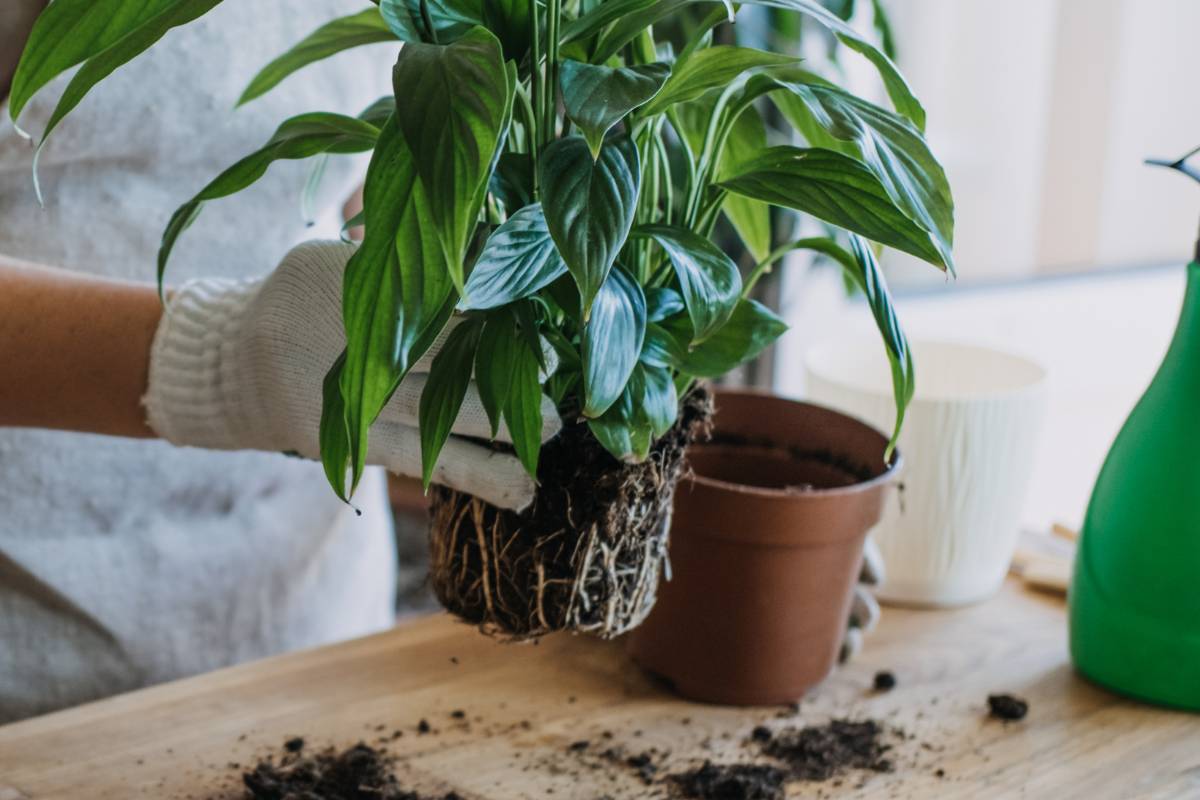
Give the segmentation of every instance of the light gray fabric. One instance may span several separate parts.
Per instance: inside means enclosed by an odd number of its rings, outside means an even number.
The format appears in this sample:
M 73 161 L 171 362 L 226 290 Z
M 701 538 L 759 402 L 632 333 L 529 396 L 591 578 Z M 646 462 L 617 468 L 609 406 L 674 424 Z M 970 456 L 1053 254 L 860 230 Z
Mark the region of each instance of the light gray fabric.
M 204 451 L 146 442 L 40 431 L 0 429 L 0 722 L 14 719 L 248 659 L 371 632 L 391 623 L 396 563 L 382 475 L 372 472 L 356 497 L 364 513 L 360 519 L 333 497 L 317 464 L 279 455 Z M 95 274 L 153 281 L 158 238 L 170 213 L 234 160 L 262 145 L 285 116 L 316 109 L 354 113 L 386 93 L 395 46 L 377 45 L 349 52 L 294 76 L 266 97 L 234 112 L 235 99 L 258 68 L 328 19 L 363 9 L 357 0 L 229 0 L 198 22 L 168 34 L 152 51 L 127 65 L 96 89 L 58 129 L 40 159 L 45 208 L 37 207 L 30 180 L 32 149 L 6 122 L 0 123 L 0 253 Z M 201 276 L 253 276 L 269 271 L 296 242 L 314 235 L 337 236 L 339 207 L 363 172 L 364 161 L 338 157 L 329 163 L 320 197 L 321 225 L 305 228 L 299 198 L 309 167 L 293 163 L 276 165 L 257 187 L 242 195 L 211 203 L 181 240 L 169 272 L 170 282 Z M 65 83 L 61 79 L 42 93 L 21 118 L 22 128 L 38 135 Z

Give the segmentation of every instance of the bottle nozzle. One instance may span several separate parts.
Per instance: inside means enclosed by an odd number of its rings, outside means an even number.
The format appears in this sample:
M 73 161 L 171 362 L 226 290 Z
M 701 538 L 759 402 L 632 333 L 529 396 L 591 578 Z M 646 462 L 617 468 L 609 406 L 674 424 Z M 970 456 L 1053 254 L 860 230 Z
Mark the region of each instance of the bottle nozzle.
M 1197 147 L 1175 160 L 1147 158 L 1144 162 L 1149 165 L 1164 167 L 1175 170 L 1195 180 L 1200 183 L 1200 168 L 1187 163 L 1188 159 L 1200 152 L 1200 147 Z M 1198 233 L 1193 260 L 1200 264 L 1200 233 Z

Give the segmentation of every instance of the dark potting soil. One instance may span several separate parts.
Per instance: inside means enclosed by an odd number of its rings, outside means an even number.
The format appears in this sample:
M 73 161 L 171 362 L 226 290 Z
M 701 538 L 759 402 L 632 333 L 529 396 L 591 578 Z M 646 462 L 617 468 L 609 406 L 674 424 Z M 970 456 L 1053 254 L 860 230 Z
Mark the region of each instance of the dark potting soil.
M 785 786 L 788 776 L 785 770 L 770 765 L 754 764 L 733 764 L 717 765 L 707 761 L 696 769 L 670 776 L 673 782 L 683 797 L 701 800 L 782 800 L 785 796 Z
M 405 790 L 399 786 L 392 772 L 394 759 L 382 751 L 361 743 L 341 751 L 329 748 L 314 752 L 307 751 L 304 739 L 297 737 L 285 742 L 281 757 L 268 756 L 242 774 L 248 800 L 427 800 L 419 794 Z
M 842 474 L 839 480 L 828 485 L 814 486 L 810 488 L 834 488 L 869 481 L 879 476 L 883 471 L 882 467 L 874 468 L 854 461 L 841 454 L 825 449 L 808 449 L 798 446 L 785 447 L 773 440 L 726 433 L 722 434 L 718 426 L 714 431 L 709 443 L 718 446 L 732 446 L 766 450 L 776 453 L 786 453 L 792 460 L 800 462 L 815 462 Z
M 527 638 L 562 629 L 586 630 L 605 636 L 619 632 L 643 611 L 659 579 L 657 561 L 646 570 L 650 552 L 661 558 L 666 543 L 660 527 L 670 510 L 675 484 L 682 472 L 684 450 L 698 435 L 705 435 L 712 412 L 711 392 L 700 386 L 682 399 L 677 423 L 655 443 L 648 458 L 640 464 L 621 464 L 598 443 L 586 424 L 570 421 L 539 452 L 538 489 L 533 504 L 519 515 L 441 486 L 433 489 L 431 536 L 432 584 L 442 604 L 453 613 L 490 631 L 514 638 Z
M 885 731 L 879 723 L 873 720 L 841 720 L 835 719 L 824 725 L 785 729 L 774 734 L 762 747 L 763 753 L 787 764 L 790 778 L 806 781 L 824 781 L 850 770 L 857 769 L 889 773 L 893 768 L 892 761 L 885 757 L 892 746 L 883 741 Z
M 1027 701 L 1008 694 L 991 694 L 987 699 L 990 716 L 1006 721 L 1014 721 L 1023 719 L 1027 714 L 1029 706 Z

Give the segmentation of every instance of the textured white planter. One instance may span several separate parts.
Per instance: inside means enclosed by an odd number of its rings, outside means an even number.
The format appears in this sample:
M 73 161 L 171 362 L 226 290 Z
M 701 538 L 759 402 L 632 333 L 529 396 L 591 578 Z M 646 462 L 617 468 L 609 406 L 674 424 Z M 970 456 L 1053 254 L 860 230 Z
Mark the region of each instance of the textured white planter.
M 1016 546 L 1021 514 L 1046 397 L 1044 369 L 1027 359 L 988 348 L 949 343 L 912 342 L 917 381 L 915 396 L 908 410 L 899 445 L 906 461 L 902 495 L 888 507 L 873 535 L 883 554 L 887 575 L 877 595 L 886 602 L 941 606 L 973 603 L 992 595 L 1003 582 Z M 809 398 L 863 419 L 888 432 L 895 418 L 890 373 L 881 342 L 875 340 L 825 343 L 810 349 L 805 359 Z

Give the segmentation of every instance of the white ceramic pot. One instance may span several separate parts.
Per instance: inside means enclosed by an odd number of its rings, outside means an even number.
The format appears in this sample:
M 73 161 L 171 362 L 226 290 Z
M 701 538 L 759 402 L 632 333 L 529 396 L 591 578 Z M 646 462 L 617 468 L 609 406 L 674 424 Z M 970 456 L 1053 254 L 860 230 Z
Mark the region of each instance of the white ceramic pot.
M 993 594 L 1003 582 L 1015 550 L 1023 506 L 1046 397 L 1044 368 L 1024 358 L 985 347 L 929 341 L 912 342 L 917 386 L 898 445 L 907 463 L 898 500 L 890 503 L 873 535 L 883 554 L 887 575 L 877 595 L 887 603 L 947 606 L 977 602 Z M 808 393 L 812 400 L 861 418 L 885 431 L 891 431 L 895 417 L 889 367 L 881 344 L 877 339 L 824 343 L 809 350 L 805 358 Z

